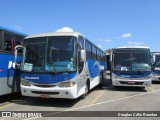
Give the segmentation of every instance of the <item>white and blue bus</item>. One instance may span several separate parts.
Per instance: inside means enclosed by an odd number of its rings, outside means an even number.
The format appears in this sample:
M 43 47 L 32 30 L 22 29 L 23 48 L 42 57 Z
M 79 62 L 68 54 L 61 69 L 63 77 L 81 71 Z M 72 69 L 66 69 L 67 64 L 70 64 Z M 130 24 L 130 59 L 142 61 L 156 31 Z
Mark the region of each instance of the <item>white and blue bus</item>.
M 160 81 L 160 52 L 152 52 L 152 61 L 153 63 L 152 68 L 153 78 L 152 76 L 152 81 Z
M 130 86 L 143 88 L 147 86 L 151 86 L 151 79 L 152 75 L 151 64 L 151 57 L 150 50 L 148 47 L 138 46 L 130 46 L 126 47 L 120 47 L 109 50 L 107 53 L 110 57 L 111 73 L 112 85 L 116 87 L 117 86 Z
M 19 91 L 20 91 L 20 75 L 19 70 L 10 70 L 8 69 L 8 65 L 9 61 L 12 61 L 14 57 L 14 47 L 17 45 L 21 45 L 21 43 L 26 35 L 22 33 L 8 29 L 9 28 L 1 27 L 0 25 L 0 96 L 12 93 Z M 20 60 L 20 55 L 18 55 L 18 60 Z
M 55 33 L 40 34 L 36 35 L 32 35 L 25 38 L 23 46 L 16 46 L 15 57 L 16 59 L 17 49 L 19 48 L 23 48 L 23 57 L 21 65 L 19 66 L 21 71 L 21 91 L 22 95 L 27 96 L 35 97 L 50 98 L 60 98 L 75 99 L 81 96 L 81 97 L 85 98 L 89 91 L 90 90 L 102 82 L 105 77 L 107 64 L 106 59 L 106 54 L 100 49 L 90 41 L 85 38 L 84 36 L 79 33 L 75 32 L 53 32 Z

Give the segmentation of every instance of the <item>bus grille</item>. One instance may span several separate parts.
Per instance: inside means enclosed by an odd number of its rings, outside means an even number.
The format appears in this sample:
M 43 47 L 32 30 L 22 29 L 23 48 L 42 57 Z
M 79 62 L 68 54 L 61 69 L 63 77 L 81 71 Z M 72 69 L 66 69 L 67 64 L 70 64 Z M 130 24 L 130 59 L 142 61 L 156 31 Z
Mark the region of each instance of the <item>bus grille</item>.
M 121 77 L 120 79 L 127 80 L 144 80 L 144 78 L 125 78 Z
M 125 81 L 120 81 L 121 85 L 122 84 L 132 85 L 132 84 L 129 83 Z M 137 85 L 141 85 L 145 82 L 135 82 L 133 85 Z
M 60 93 L 58 92 L 48 92 L 36 91 L 31 91 L 32 93 L 39 94 L 49 94 L 56 95 Z
M 50 87 L 54 87 L 58 85 L 39 85 L 41 84 L 37 85 L 34 84 L 34 86 L 39 87 L 47 88 Z

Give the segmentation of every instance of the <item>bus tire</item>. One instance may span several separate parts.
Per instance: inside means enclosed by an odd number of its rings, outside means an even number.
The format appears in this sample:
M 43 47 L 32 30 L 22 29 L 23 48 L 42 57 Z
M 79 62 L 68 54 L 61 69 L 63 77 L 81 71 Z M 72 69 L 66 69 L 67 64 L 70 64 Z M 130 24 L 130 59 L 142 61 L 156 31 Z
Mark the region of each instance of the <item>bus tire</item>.
M 85 93 L 80 97 L 83 99 L 85 99 L 89 92 L 90 85 L 89 84 L 89 80 L 88 79 L 86 85 L 85 89 Z
M 103 75 L 101 73 L 100 78 L 100 82 L 98 86 L 100 88 L 104 87 L 103 86 Z

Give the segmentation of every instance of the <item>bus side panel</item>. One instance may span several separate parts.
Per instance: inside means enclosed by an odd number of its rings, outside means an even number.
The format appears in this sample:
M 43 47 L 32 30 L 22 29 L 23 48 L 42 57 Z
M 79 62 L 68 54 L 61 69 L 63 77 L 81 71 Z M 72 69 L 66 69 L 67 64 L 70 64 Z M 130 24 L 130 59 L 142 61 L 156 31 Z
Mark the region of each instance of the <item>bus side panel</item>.
M 100 79 L 100 75 L 104 75 L 102 76 L 105 77 L 106 63 L 105 62 L 101 62 L 93 60 L 88 60 L 87 63 L 89 71 L 91 82 L 90 87 L 91 89 L 97 85 L 101 82 Z
M 84 68 L 82 72 L 82 73 L 79 74 L 77 78 L 77 87 L 78 97 L 85 93 L 85 89 L 87 81 L 88 78 L 90 82 L 90 89 L 91 89 L 97 85 L 98 85 L 100 81 L 99 82 L 99 77 L 100 69 L 99 71 L 100 66 L 98 61 L 97 63 L 95 60 L 87 60 L 85 66 L 84 64 Z
M 13 55 L 7 54 L 0 54 L 0 61 L 1 59 L 0 66 L 0 95 L 8 94 L 11 93 L 15 92 L 20 91 L 20 71 L 18 70 L 8 70 L 8 64 L 10 60 L 11 62 L 14 58 Z M 20 57 L 18 57 L 18 60 L 20 60 Z
M 99 71 L 100 73 L 99 66 L 99 62 L 98 62 L 94 60 L 88 60 L 87 63 L 89 71 L 90 76 L 92 79 L 97 76 L 99 76 Z

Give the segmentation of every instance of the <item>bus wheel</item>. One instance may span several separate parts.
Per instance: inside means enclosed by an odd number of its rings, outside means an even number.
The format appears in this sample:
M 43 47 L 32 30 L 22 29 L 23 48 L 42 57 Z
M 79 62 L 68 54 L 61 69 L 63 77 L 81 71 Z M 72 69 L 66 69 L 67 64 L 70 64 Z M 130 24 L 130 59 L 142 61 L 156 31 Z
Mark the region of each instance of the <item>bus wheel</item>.
M 100 87 L 98 88 L 102 88 L 103 86 L 103 75 L 101 73 L 100 78 L 100 82 L 98 86 Z
M 89 92 L 89 82 L 87 82 L 86 85 L 85 89 L 85 93 L 80 97 L 83 99 L 85 99 Z

